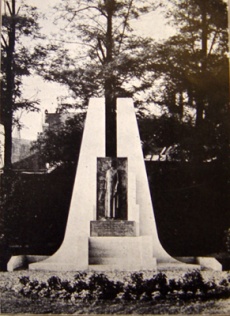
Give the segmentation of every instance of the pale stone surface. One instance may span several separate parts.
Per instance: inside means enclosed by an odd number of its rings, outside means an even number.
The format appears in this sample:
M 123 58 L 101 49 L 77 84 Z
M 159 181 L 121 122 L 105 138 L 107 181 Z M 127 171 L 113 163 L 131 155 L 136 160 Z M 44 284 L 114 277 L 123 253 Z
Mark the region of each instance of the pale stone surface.
M 155 266 L 155 261 L 152 256 L 151 238 L 145 236 L 141 237 L 90 237 L 89 248 L 89 253 L 90 255 L 89 260 L 93 269 L 93 265 L 111 265 L 111 267 L 124 270 L 153 269 Z
M 10 271 L 14 271 L 18 269 L 25 268 L 29 265 L 28 264 L 42 261 L 48 258 L 50 256 L 34 255 L 20 255 L 16 256 L 12 256 L 9 261 L 7 265 L 7 271 L 12 272 Z
M 197 261 L 201 266 L 202 267 L 217 271 L 222 271 L 222 265 L 219 261 L 212 257 L 197 257 Z
M 133 217 L 137 218 L 137 214 L 133 214 L 132 210 L 139 206 L 139 218 L 140 236 L 152 236 L 153 256 L 157 258 L 157 262 L 176 262 L 175 259 L 168 255 L 159 242 L 152 204 L 144 161 L 140 138 L 132 99 L 123 98 L 117 100 L 117 157 L 128 157 L 128 176 L 131 174 L 136 176 L 136 192 L 135 204 L 129 205 L 128 214 L 128 220 L 133 220 Z M 129 192 L 134 188 L 128 185 L 128 201 L 134 203 L 133 195 L 135 194 L 133 191 Z
M 26 263 L 26 257 L 25 255 L 22 255 L 18 256 L 12 256 L 7 264 L 7 271 L 11 272 L 12 271 L 17 270 L 15 269 L 22 268 Z
M 40 255 L 26 255 L 27 263 L 33 263 L 42 261 L 48 258 L 50 256 Z
M 96 191 L 97 157 L 105 157 L 105 104 L 104 99 L 91 99 L 89 105 L 83 137 L 77 172 L 72 197 L 64 241 L 58 251 L 52 256 L 45 261 L 28 265 L 30 269 L 47 270 L 61 270 L 65 271 L 78 270 L 104 270 L 113 269 L 136 271 L 141 269 L 152 270 L 156 270 L 156 264 L 164 262 L 177 264 L 176 260 L 166 253 L 159 242 L 145 167 L 139 134 L 135 113 L 132 99 L 117 99 L 117 153 L 118 158 L 128 158 L 128 221 L 135 221 L 138 228 L 137 237 L 90 237 L 90 221 L 96 221 Z
M 157 271 L 185 271 L 200 270 L 201 268 L 201 266 L 197 264 L 189 264 L 181 262 L 172 262 L 166 263 L 168 262 L 162 263 L 162 262 L 157 264 Z
M 90 235 L 90 220 L 96 220 L 96 158 L 105 156 L 105 112 L 104 99 L 96 99 L 92 98 L 90 102 L 85 125 L 82 142 L 77 171 L 74 185 L 69 213 L 64 240 L 58 251 L 48 259 L 42 262 L 29 265 L 29 269 L 62 270 L 79 270 L 88 268 L 88 238 Z
M 56 253 L 47 259 L 43 261 L 35 263 L 29 264 L 29 270 L 38 270 L 61 271 L 71 271 L 84 270 L 88 268 L 88 236 L 75 236 L 74 243 L 67 245 L 62 245 Z

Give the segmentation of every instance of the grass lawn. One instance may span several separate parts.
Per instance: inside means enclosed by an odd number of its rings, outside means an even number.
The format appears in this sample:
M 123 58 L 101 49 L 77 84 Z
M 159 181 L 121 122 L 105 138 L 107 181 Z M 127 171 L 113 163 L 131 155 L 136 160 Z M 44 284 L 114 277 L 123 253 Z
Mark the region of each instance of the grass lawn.
M 1 293 L 1 313 L 7 314 L 20 313 L 49 314 L 107 314 L 230 314 L 230 299 L 222 299 L 214 301 L 186 301 L 188 302 L 180 301 L 149 301 L 151 302 L 131 301 L 120 302 L 112 301 L 102 301 L 82 302 L 72 303 L 53 299 L 53 300 L 45 298 L 34 299 L 23 297 L 19 294 L 15 293 L 12 291 L 6 291 Z

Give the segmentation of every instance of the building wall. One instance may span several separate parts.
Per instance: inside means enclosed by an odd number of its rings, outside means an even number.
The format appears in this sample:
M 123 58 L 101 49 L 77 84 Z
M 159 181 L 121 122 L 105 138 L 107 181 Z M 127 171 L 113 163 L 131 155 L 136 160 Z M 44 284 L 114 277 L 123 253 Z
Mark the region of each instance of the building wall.
M 30 149 L 32 141 L 25 139 L 21 139 L 13 138 L 12 145 L 12 163 L 18 162 L 19 161 L 25 158 L 26 158 L 31 155 Z

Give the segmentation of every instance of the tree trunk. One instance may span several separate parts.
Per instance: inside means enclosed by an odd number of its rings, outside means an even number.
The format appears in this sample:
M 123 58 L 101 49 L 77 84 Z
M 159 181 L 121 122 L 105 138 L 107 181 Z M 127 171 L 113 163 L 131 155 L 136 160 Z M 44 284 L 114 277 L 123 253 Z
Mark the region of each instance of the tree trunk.
M 202 97 L 201 95 L 196 102 L 196 108 L 197 106 L 196 113 L 196 123 L 195 121 L 196 127 L 202 126 L 201 125 L 203 121 L 204 111 L 204 109 Z
M 109 67 L 111 62 L 113 61 L 113 27 L 112 22 L 115 6 L 115 0 L 105 0 L 107 15 L 107 21 L 106 44 L 106 58 L 105 62 L 106 72 L 104 87 L 105 91 L 105 97 L 106 119 L 106 156 L 111 157 L 116 157 L 117 153 L 116 128 L 116 99 L 114 89 L 114 77 L 112 71 L 112 67 Z
M 205 0 L 200 4 L 201 14 L 201 20 L 202 18 L 201 25 L 201 33 L 202 31 L 201 38 L 201 77 L 202 87 L 199 87 L 200 90 L 197 96 L 197 100 L 196 104 L 197 108 L 196 117 L 196 126 L 200 126 L 202 124 L 204 117 L 204 106 L 206 98 L 206 91 L 205 91 L 207 67 L 207 47 L 208 35 L 207 14 L 206 0 Z
M 7 170 L 11 169 L 12 165 L 11 161 L 12 151 L 12 131 L 13 119 L 14 87 L 15 84 L 14 65 L 15 38 L 15 0 L 12 0 L 11 3 L 12 4 L 11 11 L 11 22 L 10 29 L 8 33 L 8 40 L 9 40 L 7 49 L 6 84 L 6 90 L 4 99 L 5 104 L 2 104 L 2 108 L 1 110 L 2 114 L 2 118 L 5 129 L 5 156 L 4 169 Z
M 184 100 L 183 96 L 183 92 L 181 92 L 183 91 L 179 92 L 179 105 L 178 103 L 179 107 L 179 115 L 181 122 L 183 119 L 184 110 L 183 112 L 184 109 L 183 108 Z

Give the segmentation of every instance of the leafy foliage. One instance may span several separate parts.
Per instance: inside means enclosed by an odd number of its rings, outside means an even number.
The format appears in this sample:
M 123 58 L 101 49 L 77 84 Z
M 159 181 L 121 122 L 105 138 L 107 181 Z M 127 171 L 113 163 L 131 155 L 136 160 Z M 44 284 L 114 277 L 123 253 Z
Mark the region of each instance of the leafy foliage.
M 156 44 L 152 52 L 153 60 L 152 65 L 158 83 L 148 101 L 154 102 L 162 108 L 163 115 L 157 120 L 151 120 L 159 127 L 152 133 L 153 127 L 151 126 L 149 135 L 144 139 L 145 151 L 152 150 L 149 148 L 161 146 L 165 147 L 177 145 L 181 152 L 179 160 L 184 160 L 184 151 L 189 161 L 210 161 L 215 159 L 226 163 L 229 159 L 229 97 L 229 91 L 228 60 L 227 56 L 228 48 L 227 25 L 227 3 L 221 0 L 209 1 L 199 1 L 195 0 L 181 1 L 170 0 L 164 3 L 166 19 L 176 28 L 177 32 L 162 43 Z M 152 124 L 150 118 L 146 118 L 148 126 Z
M 148 75 L 151 71 L 151 60 L 152 56 L 150 53 L 154 44 L 151 39 L 138 36 L 132 32 L 131 21 L 138 18 L 145 13 L 155 10 L 158 5 L 157 2 L 137 0 L 124 0 L 120 1 L 114 0 L 89 2 L 84 0 L 76 1 L 69 0 L 64 3 L 60 2 L 56 8 L 56 23 L 63 22 L 65 26 L 63 34 L 59 34 L 59 38 L 64 44 L 62 47 L 57 46 L 56 54 L 52 56 L 52 62 L 43 69 L 43 74 L 46 79 L 66 84 L 73 92 L 75 97 L 85 106 L 90 96 L 96 96 L 115 97 L 130 96 L 137 92 L 143 91 L 152 85 Z M 75 43 L 80 49 L 75 50 L 78 52 L 71 52 L 65 44 Z
M 7 169 L 11 168 L 12 134 L 12 128 L 14 124 L 18 124 L 18 128 L 21 128 L 20 122 L 15 116 L 15 111 L 23 109 L 27 111 L 39 111 L 38 107 L 39 101 L 35 99 L 25 99 L 22 94 L 22 78 L 25 76 L 29 76 L 35 67 L 45 57 L 44 54 L 40 54 L 39 44 L 35 40 L 34 44 L 28 40 L 41 38 L 39 31 L 38 18 L 38 14 L 35 7 L 31 7 L 25 4 L 17 5 L 15 0 L 6 1 L 5 11 L 2 18 L 2 46 L 1 71 L 2 71 L 1 94 L 1 122 L 5 128 L 5 168 Z
M 225 248 L 228 253 L 230 253 L 230 228 L 226 230 L 224 236 L 224 240 Z
M 141 139 L 142 140 L 143 152 L 145 156 L 152 153 L 157 152 L 158 148 L 162 149 L 164 147 L 168 148 L 173 146 L 173 150 L 169 151 L 169 156 L 167 160 L 177 161 L 202 162 L 207 162 L 217 160 L 224 164 L 228 163 L 230 155 L 229 149 L 229 140 L 228 136 L 229 122 L 227 122 L 227 117 L 225 118 L 218 124 L 210 120 L 205 120 L 202 125 L 198 127 L 194 126 L 193 121 L 182 121 L 173 115 L 170 116 L 166 114 L 159 117 L 149 116 L 141 118 L 138 120 Z
M 228 50 L 227 27 L 227 5 L 223 0 L 207 1 L 197 1 L 192 0 L 179 2 L 174 0 L 170 0 L 171 7 L 166 9 L 166 15 L 174 26 L 178 29 L 178 33 L 159 45 L 157 56 L 159 64 L 160 71 L 163 77 L 163 81 L 164 93 L 159 102 L 168 106 L 170 112 L 174 113 L 179 112 L 182 116 L 186 106 L 195 108 L 196 112 L 196 126 L 200 125 L 204 119 L 211 119 L 216 122 L 222 119 L 221 115 L 227 112 L 228 94 L 228 62 L 226 54 Z
M 76 164 L 78 160 L 78 157 L 80 149 L 82 135 L 85 116 L 85 113 L 81 113 L 69 118 L 66 121 L 46 130 L 40 136 L 36 142 L 32 146 L 32 150 L 37 150 L 42 159 L 47 162 L 51 165 L 56 165 L 61 163 L 70 164 Z
M 157 43 L 152 39 L 135 35 L 131 26 L 131 21 L 159 7 L 159 2 L 144 1 L 116 0 L 90 2 L 82 0 L 77 3 L 69 0 L 56 8 L 56 23 L 62 22 L 65 26 L 65 34 L 62 34 L 62 47 L 53 44 L 52 61 L 40 71 L 46 79 L 59 82 L 68 86 L 73 93 L 78 105 L 85 106 L 91 96 L 133 97 L 139 109 L 140 125 L 144 154 L 154 152 L 156 148 L 176 146 L 176 150 L 171 154 L 177 157 L 176 161 L 189 161 L 204 162 L 216 160 L 226 163 L 229 159 L 229 113 L 228 104 L 229 90 L 228 65 L 227 6 L 223 0 L 206 1 L 177 1 L 173 0 L 161 2 L 166 18 L 175 28 L 175 34 L 162 42 Z M 162 110 L 162 114 L 159 119 L 145 115 L 149 104 L 157 104 Z M 67 47 L 68 43 L 75 43 L 80 49 L 73 52 Z
M 132 273 L 129 277 L 124 279 L 124 282 L 120 281 L 109 280 L 106 275 L 94 273 L 89 276 L 85 273 L 77 277 L 78 280 L 81 279 L 80 285 L 77 280 L 66 280 L 62 281 L 58 276 L 52 276 L 45 282 L 41 282 L 37 280 L 31 280 L 26 276 L 19 278 L 19 283 L 13 286 L 13 290 L 27 297 L 44 297 L 58 299 L 62 299 L 70 301 L 74 304 L 79 300 L 125 300 L 150 300 L 154 301 L 159 300 L 182 300 L 197 299 L 208 300 L 216 298 L 226 298 L 230 296 L 230 288 L 229 279 L 222 279 L 218 285 L 214 280 L 205 282 L 200 271 L 195 270 L 185 274 L 179 279 L 168 279 L 166 275 L 162 273 L 155 274 L 151 279 L 144 279 L 142 273 Z
M 93 274 L 91 277 L 90 275 L 88 287 L 89 289 L 90 297 L 98 299 L 115 299 L 118 293 L 122 290 L 122 286 L 121 282 L 118 282 L 110 281 L 105 274 Z

